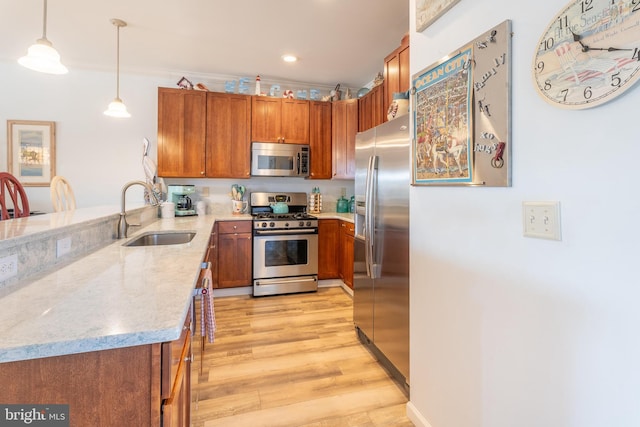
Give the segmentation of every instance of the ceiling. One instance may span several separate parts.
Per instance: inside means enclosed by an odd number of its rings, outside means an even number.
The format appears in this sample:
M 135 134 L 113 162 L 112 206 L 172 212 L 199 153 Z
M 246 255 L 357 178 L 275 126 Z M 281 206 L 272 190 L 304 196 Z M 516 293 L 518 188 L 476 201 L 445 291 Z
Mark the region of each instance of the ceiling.
M 106 1 L 68 0 L 49 0 L 48 5 L 47 36 L 72 74 L 74 69 L 115 70 L 116 54 L 116 29 L 110 22 L 111 18 L 120 18 L 129 24 L 120 30 L 120 72 L 186 75 L 198 81 L 208 76 L 252 77 L 259 74 L 263 80 L 280 80 L 334 86 L 338 83 L 348 87 L 359 88 L 370 82 L 382 70 L 384 57 L 396 48 L 409 28 L 409 0 L 110 0 Z M 0 0 L 0 60 L 14 60 L 26 54 L 27 48 L 43 35 L 43 0 Z M 280 57 L 287 52 L 300 56 L 300 61 L 293 64 L 284 63 Z

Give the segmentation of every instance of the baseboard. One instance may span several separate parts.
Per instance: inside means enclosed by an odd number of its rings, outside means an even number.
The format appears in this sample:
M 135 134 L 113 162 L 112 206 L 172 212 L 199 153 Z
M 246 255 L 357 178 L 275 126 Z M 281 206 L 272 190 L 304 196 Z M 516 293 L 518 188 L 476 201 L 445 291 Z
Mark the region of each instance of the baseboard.
M 319 288 L 328 287 L 340 287 L 348 294 L 352 297 L 353 297 L 353 289 L 350 288 L 339 279 L 324 279 L 318 281 L 318 286 Z
M 252 295 L 253 293 L 253 286 L 247 286 L 245 287 L 223 288 L 218 288 L 213 290 L 214 297 L 227 297 L 231 296 Z M 340 287 L 353 298 L 353 290 L 346 285 L 339 279 L 327 279 L 323 280 L 318 280 L 318 288 L 331 287 Z
M 422 415 L 410 400 L 406 405 L 406 414 L 412 423 L 417 427 L 432 427 L 428 421 Z

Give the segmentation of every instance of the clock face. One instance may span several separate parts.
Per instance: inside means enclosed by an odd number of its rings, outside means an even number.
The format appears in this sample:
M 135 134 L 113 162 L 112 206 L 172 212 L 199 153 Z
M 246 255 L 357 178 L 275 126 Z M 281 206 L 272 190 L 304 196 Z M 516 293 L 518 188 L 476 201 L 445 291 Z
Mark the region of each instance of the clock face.
M 596 106 L 615 98 L 633 85 L 640 76 L 640 0 L 572 0 L 550 23 L 540 39 L 533 61 L 533 74 L 535 86 L 538 92 L 546 101 L 563 108 L 580 109 Z

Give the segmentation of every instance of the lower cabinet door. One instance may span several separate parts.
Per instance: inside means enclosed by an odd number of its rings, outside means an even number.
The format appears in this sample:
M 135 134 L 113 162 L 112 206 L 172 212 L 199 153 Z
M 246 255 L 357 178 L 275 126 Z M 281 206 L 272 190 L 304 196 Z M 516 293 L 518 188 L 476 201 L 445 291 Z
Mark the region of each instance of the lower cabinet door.
M 190 427 L 190 421 L 191 385 L 191 335 L 188 334 L 183 350 L 181 359 L 172 389 L 171 396 L 163 402 L 162 409 L 162 427 Z

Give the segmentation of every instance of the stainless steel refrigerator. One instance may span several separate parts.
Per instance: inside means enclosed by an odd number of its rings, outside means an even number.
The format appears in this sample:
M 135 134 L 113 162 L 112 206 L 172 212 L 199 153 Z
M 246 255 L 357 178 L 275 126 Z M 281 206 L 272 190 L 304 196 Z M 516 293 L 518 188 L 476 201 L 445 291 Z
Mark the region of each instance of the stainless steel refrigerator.
M 409 199 L 410 177 L 410 148 L 409 115 L 405 115 L 358 134 L 356 138 L 355 213 L 354 274 L 354 322 L 359 337 L 399 381 L 403 381 L 407 392 L 409 384 Z

